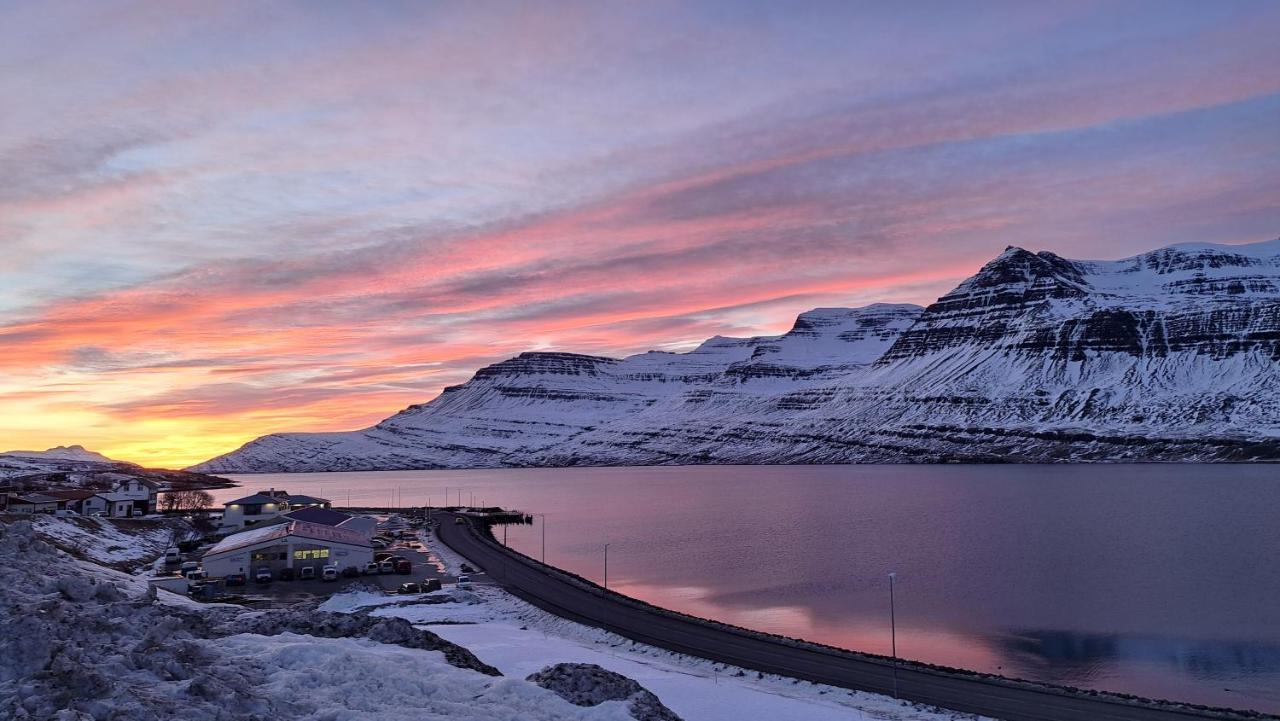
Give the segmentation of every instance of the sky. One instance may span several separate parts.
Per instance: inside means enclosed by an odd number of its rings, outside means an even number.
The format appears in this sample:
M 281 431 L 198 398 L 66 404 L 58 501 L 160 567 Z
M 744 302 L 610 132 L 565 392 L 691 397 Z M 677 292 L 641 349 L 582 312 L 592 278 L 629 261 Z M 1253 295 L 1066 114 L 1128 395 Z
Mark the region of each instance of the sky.
M 526 350 L 566 350 L 617 356 L 652 349 L 684 350 L 713 335 L 779 333 L 804 309 L 886 301 L 928 304 L 1011 244 L 1075 258 L 1119 258 L 1178 242 L 1247 243 L 1280 236 L 1280 2 L 1200 2 L 617 2 L 12 2 L 0 0 L 0 447 L 32 449 L 74 443 L 149 466 L 181 467 L 227 451 L 265 432 L 359 429 L 468 378 L 476 368 Z

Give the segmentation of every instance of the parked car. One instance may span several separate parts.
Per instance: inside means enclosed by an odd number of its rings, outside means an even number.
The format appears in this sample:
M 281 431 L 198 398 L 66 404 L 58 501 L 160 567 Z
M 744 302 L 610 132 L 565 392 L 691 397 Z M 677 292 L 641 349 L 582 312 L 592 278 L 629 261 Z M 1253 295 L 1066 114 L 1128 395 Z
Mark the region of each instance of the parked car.
M 316 570 L 314 566 L 304 566 L 299 571 L 299 578 L 302 580 L 314 580 L 316 577 Z
M 339 574 L 337 567 L 332 565 L 327 565 L 322 568 L 321 575 L 321 581 L 337 581 Z
M 466 575 L 459 575 L 457 579 L 456 585 L 460 588 L 466 589 L 471 587 L 471 581 L 470 576 Z
M 261 567 L 255 572 L 254 579 L 256 582 L 261 584 L 270 583 L 272 579 L 272 573 L 269 567 Z
M 350 578 L 360 576 L 361 569 L 356 566 L 346 566 L 341 569 L 341 576 L 344 578 Z
M 285 581 L 292 581 L 296 576 L 295 569 L 286 567 L 279 570 L 277 573 L 278 580 Z
M 422 593 L 422 588 L 421 584 L 413 582 L 407 582 L 400 585 L 398 592 L 402 594 L 415 594 Z
M 203 580 L 207 578 L 207 573 L 202 569 L 197 568 L 186 572 L 184 575 L 188 581 L 192 581 Z
M 199 567 L 199 563 L 195 561 L 186 561 L 181 564 L 180 568 L 180 572 L 184 575 L 191 571 L 195 570 Z
M 396 573 L 403 575 L 410 575 L 412 572 L 412 563 L 407 559 L 401 558 L 393 562 Z
M 233 574 L 228 574 L 225 578 L 225 585 L 229 587 L 234 586 L 245 586 L 247 581 L 246 575 L 242 573 L 237 573 Z
M 439 591 L 442 587 L 440 579 L 425 579 L 421 584 L 423 592 Z
M 389 560 L 385 560 L 378 563 L 379 573 L 384 574 L 390 574 L 395 572 L 395 566 L 393 562 Z
M 374 548 L 383 549 L 387 548 L 390 544 L 387 542 L 376 538 L 371 541 L 371 544 Z
M 363 573 L 367 575 L 379 574 L 379 564 L 376 562 L 370 562 L 366 563 L 363 569 Z
M 166 550 L 164 560 L 168 564 L 177 563 L 181 558 L 181 551 L 176 547 L 171 547 Z

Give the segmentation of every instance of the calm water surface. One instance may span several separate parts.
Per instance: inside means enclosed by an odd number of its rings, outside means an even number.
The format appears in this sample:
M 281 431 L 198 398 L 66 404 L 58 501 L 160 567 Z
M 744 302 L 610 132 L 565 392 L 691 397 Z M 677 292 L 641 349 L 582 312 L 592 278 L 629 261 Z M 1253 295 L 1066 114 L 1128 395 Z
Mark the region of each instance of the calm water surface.
M 546 515 L 546 561 L 599 582 L 603 569 L 603 544 L 609 543 L 609 586 L 655 604 L 743 626 L 875 653 L 889 653 L 888 572 L 895 571 L 898 653 L 907 658 L 1036 680 L 1208 704 L 1280 712 L 1280 467 L 1227 465 L 1120 465 L 1116 466 L 863 466 L 606 468 L 383 472 L 237 476 L 243 487 L 215 492 L 219 502 L 270 486 L 360 505 L 388 505 L 397 491 L 404 505 L 442 504 L 447 486 L 451 499 L 511 507 Z M 533 526 L 508 527 L 508 543 L 533 557 L 541 556 L 541 518 Z

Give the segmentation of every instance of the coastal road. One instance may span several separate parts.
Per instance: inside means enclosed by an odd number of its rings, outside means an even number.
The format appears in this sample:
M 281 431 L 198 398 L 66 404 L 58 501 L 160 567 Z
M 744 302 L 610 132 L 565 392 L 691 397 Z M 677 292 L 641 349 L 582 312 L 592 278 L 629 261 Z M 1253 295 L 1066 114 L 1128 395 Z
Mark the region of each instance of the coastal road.
M 988 677 L 955 673 L 904 664 L 895 670 L 892 661 L 740 629 L 654 607 L 603 589 L 587 581 L 542 564 L 502 546 L 469 519 L 457 525 L 452 514 L 440 513 L 439 538 L 511 593 L 552 614 L 609 631 L 638 642 L 747 669 L 857 690 L 893 695 L 896 685 L 898 698 L 1011 721 L 1186 721 L 1190 719 L 1258 719 L 1257 715 L 1237 714 L 1134 701 Z

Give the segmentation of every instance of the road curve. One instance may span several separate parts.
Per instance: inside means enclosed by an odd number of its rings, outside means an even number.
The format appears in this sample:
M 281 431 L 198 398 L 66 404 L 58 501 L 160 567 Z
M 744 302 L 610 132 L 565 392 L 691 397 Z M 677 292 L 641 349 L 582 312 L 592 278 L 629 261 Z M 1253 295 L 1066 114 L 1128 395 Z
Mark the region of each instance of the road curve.
M 603 589 L 583 579 L 530 559 L 498 543 L 475 522 L 455 523 L 453 514 L 436 514 L 443 519 L 436 532 L 442 541 L 515 595 L 555 615 L 607 630 L 638 642 L 747 669 L 846 688 L 884 694 L 894 694 L 895 676 L 892 661 L 744 630 L 654 607 Z M 1186 721 L 1190 719 L 1252 719 L 1277 717 L 1148 703 L 974 675 L 959 674 L 905 664 L 896 671 L 897 696 L 905 700 L 1012 721 Z

